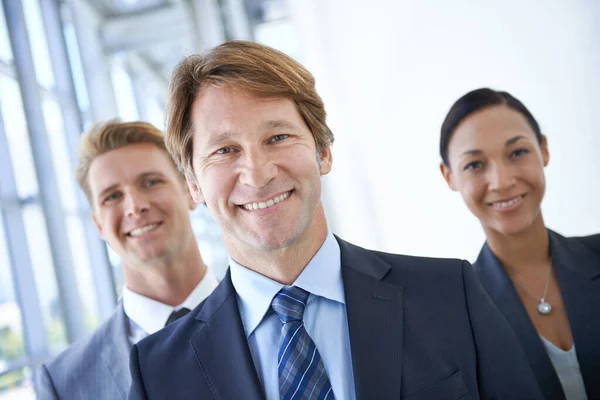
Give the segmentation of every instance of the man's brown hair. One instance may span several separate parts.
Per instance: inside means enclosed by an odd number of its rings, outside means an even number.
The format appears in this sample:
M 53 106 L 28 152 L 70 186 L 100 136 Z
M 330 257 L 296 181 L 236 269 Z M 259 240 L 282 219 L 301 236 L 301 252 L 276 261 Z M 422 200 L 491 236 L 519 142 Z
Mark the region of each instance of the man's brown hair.
M 154 145 L 168 153 L 166 149 L 163 133 L 159 129 L 148 123 L 139 121 L 131 122 L 120 122 L 116 120 L 109 121 L 96 124 L 81 137 L 79 153 L 79 161 L 76 171 L 76 177 L 79 184 L 86 196 L 90 205 L 94 205 L 88 180 L 89 169 L 93 161 L 99 156 L 110 151 L 124 147 L 128 145 L 148 143 Z
M 326 122 L 326 114 L 323 102 L 315 88 L 315 80 L 311 73 L 298 62 L 281 52 L 263 45 L 246 41 L 229 41 L 203 53 L 189 56 L 183 59 L 175 68 L 170 83 L 167 110 L 167 122 L 166 147 L 179 167 L 189 176 L 194 177 L 191 160 L 193 151 L 193 124 L 191 120 L 191 107 L 198 93 L 207 85 L 229 85 L 241 88 L 259 96 L 288 98 L 294 101 L 301 116 L 313 135 L 319 155 L 334 142 L 334 137 Z

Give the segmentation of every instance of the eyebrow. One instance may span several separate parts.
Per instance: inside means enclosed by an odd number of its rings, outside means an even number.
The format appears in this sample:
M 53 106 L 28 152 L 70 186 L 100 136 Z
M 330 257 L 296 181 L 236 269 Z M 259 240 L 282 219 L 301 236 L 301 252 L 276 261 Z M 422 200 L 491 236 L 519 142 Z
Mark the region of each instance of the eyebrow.
M 288 121 L 284 120 L 270 120 L 262 123 L 262 126 L 268 129 L 297 129 L 296 125 Z
M 473 149 L 475 150 L 469 150 L 462 153 L 461 156 L 462 157 L 470 155 L 477 155 L 482 153 L 482 151 L 477 149 Z
M 103 190 L 98 194 L 97 199 L 100 200 L 105 197 L 106 194 L 110 192 L 111 192 L 119 187 L 119 184 L 113 184 Z
M 212 148 L 219 145 L 224 142 L 231 138 L 231 137 L 235 135 L 235 133 L 231 131 L 225 131 L 209 138 L 207 145 L 208 148 Z
M 505 147 L 514 144 L 521 139 L 525 139 L 525 137 L 521 135 L 519 135 L 510 139 L 505 142 Z
M 506 141 L 504 146 L 507 147 L 514 144 L 520 140 L 525 138 L 525 136 L 519 135 L 518 135 Z M 482 151 L 478 149 L 472 149 L 474 150 L 469 150 L 462 153 L 461 156 L 462 157 L 469 155 L 477 155 L 482 153 Z

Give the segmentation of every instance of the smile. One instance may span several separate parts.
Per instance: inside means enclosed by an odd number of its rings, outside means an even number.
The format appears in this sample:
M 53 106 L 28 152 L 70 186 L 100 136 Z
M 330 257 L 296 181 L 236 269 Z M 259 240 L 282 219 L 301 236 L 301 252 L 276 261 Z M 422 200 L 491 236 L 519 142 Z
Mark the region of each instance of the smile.
M 137 237 L 155 229 L 160 226 L 160 223 L 154 223 L 138 228 L 134 229 L 128 233 L 128 236 Z
M 515 197 L 505 201 L 501 201 L 489 203 L 487 204 L 489 205 L 495 209 L 502 211 L 512 209 L 519 204 L 520 204 L 525 195 L 521 195 L 516 197 Z
M 288 198 L 292 191 L 287 192 L 264 202 L 251 202 L 240 206 L 250 211 L 258 209 L 263 209 L 268 208 Z

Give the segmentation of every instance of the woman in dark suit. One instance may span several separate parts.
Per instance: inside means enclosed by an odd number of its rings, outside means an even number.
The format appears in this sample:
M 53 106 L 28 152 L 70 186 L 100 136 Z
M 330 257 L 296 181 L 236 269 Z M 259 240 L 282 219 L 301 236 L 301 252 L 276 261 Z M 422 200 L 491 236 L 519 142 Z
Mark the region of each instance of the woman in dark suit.
M 442 126 L 440 145 L 442 174 L 452 190 L 459 191 L 471 212 L 479 219 L 486 236 L 486 241 L 474 266 L 483 286 L 511 325 L 522 345 L 546 399 L 600 399 L 600 235 L 575 238 L 567 238 L 548 229 L 545 225 L 540 207 L 545 190 L 544 168 L 549 162 L 548 142 L 534 117 L 522 103 L 508 93 L 484 88 L 465 94 L 451 108 Z

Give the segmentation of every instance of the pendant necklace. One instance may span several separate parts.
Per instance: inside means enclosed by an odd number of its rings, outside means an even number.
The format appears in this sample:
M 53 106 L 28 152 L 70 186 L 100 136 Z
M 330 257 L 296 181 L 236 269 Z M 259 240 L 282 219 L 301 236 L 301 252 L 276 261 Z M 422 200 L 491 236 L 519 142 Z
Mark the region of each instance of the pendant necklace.
M 515 278 L 515 282 L 529 295 L 535 299 L 539 302 L 537 309 L 541 315 L 547 315 L 551 312 L 552 308 L 551 304 L 545 300 L 546 298 L 549 285 L 550 278 L 552 267 L 552 262 L 551 260 L 548 270 L 544 292 L 542 298 L 539 298 L 530 292 L 519 280 Z

